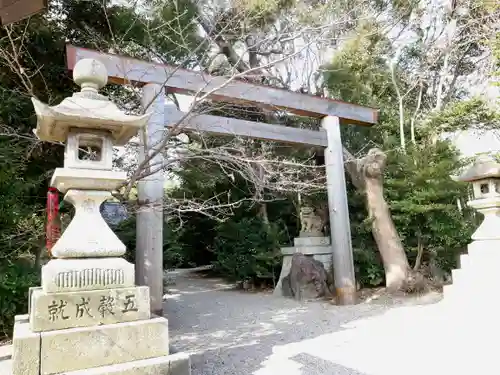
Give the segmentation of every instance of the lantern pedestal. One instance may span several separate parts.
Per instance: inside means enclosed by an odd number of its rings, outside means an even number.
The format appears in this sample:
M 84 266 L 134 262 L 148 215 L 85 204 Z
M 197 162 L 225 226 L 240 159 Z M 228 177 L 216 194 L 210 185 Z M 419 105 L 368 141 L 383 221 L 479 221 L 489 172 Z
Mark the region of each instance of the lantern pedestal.
M 67 193 L 64 199 L 75 206 L 75 216 L 51 250 L 51 252 L 55 257 L 62 258 L 116 257 L 124 255 L 126 250 L 125 246 L 110 228 L 101 215 L 99 208 L 102 202 L 111 197 L 111 193 L 104 191 L 76 190 L 71 189 Z M 74 241 L 77 237 L 78 241 Z

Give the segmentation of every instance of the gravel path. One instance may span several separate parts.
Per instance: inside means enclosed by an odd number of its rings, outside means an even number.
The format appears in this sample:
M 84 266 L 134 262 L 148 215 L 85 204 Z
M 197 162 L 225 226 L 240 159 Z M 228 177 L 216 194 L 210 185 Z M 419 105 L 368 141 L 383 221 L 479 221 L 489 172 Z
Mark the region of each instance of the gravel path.
M 464 325 L 465 320 L 444 304 L 434 303 L 439 296 L 427 295 L 422 298 L 359 304 L 355 306 L 340 307 L 320 302 L 298 303 L 293 300 L 275 297 L 268 293 L 251 293 L 234 290 L 232 286 L 219 279 L 201 277 L 200 273 L 189 270 L 177 270 L 176 284 L 165 297 L 165 311 L 169 321 L 172 350 L 190 352 L 192 361 L 192 375 L 432 375 L 469 375 L 476 372 L 486 375 L 498 374 L 497 347 L 479 343 L 496 342 L 500 334 L 500 325 L 490 323 L 497 320 L 497 310 L 492 311 L 490 318 Z M 10 374 L 10 361 L 4 361 L 0 350 L 0 375 Z M 11 347 L 4 347 L 6 356 Z
M 171 340 L 175 351 L 191 352 L 193 375 L 282 375 L 375 375 L 373 371 L 366 372 L 358 363 L 364 361 L 362 353 L 355 348 L 362 342 L 366 346 L 382 344 L 380 332 L 368 342 L 365 337 L 374 334 L 373 326 L 386 333 L 388 321 L 394 322 L 394 316 L 386 316 L 392 311 L 415 309 L 421 306 L 396 308 L 394 304 L 388 305 L 367 303 L 346 307 L 340 307 L 320 302 L 299 303 L 289 299 L 275 297 L 268 293 L 252 293 L 233 290 L 232 286 L 219 279 L 208 279 L 195 272 L 181 270 L 176 272 L 176 284 L 170 288 L 170 294 L 166 295 L 165 310 L 169 319 Z M 345 332 L 354 332 L 353 327 L 346 324 L 358 320 L 355 324 L 363 326 L 363 334 L 346 336 Z M 331 358 L 331 353 L 345 353 L 339 358 Z M 403 321 L 409 316 L 400 314 Z M 391 372 L 381 372 L 380 375 L 389 375 Z M 368 320 L 358 318 L 376 317 Z M 358 355 L 357 360 L 351 358 Z M 367 325 L 373 328 L 366 329 Z

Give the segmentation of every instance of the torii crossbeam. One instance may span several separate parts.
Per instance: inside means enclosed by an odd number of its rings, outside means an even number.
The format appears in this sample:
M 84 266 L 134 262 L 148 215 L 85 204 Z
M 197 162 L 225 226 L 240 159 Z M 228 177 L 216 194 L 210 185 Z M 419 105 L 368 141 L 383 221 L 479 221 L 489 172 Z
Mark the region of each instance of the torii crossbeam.
M 333 259 L 335 286 L 339 304 L 354 304 L 356 299 L 356 289 L 342 150 L 339 124 L 350 124 L 373 126 L 379 117 L 376 109 L 353 104 L 256 84 L 225 77 L 212 76 L 199 71 L 186 70 L 162 64 L 140 60 L 67 45 L 67 68 L 72 70 L 77 61 L 84 58 L 94 58 L 104 63 L 112 82 L 122 84 L 128 82 L 145 84 L 143 101 L 155 113 L 148 124 L 148 137 L 155 138 L 154 133 L 160 133 L 165 126 L 174 126 L 184 114 L 165 105 L 164 87 L 169 92 L 182 94 L 205 93 L 210 99 L 243 104 L 253 104 L 259 107 L 284 110 L 294 114 L 322 119 L 322 130 L 316 131 L 209 115 L 195 114 L 187 116 L 182 125 L 182 129 L 201 131 L 217 134 L 237 135 L 283 142 L 325 147 L 325 161 Z M 158 212 L 149 212 L 145 209 L 141 212 L 143 224 L 138 221 L 137 264 L 138 284 L 150 286 L 153 312 L 161 313 L 162 287 L 162 222 Z M 139 183 L 139 198 L 155 201 L 163 198 L 163 187 L 150 189 Z M 154 144 L 158 139 L 150 139 L 149 144 Z

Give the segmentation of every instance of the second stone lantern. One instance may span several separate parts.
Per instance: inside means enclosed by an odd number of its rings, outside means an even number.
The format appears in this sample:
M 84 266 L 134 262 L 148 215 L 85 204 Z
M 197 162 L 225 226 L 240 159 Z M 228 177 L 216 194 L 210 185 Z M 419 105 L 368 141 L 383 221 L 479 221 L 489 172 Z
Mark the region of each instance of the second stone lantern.
M 473 320 L 475 325 L 477 319 L 485 320 L 485 315 L 488 311 L 498 315 L 498 309 L 496 305 L 496 300 L 491 298 L 497 291 L 497 266 L 500 260 L 500 164 L 490 155 L 482 154 L 474 163 L 458 180 L 472 184 L 473 198 L 467 204 L 483 216 L 482 221 L 471 237 L 472 241 L 467 247 L 467 254 L 460 255 L 460 268 L 452 270 L 453 285 L 444 285 L 444 301 L 454 309 L 453 315 L 465 313 L 477 314 Z
M 41 287 L 30 289 L 29 315 L 16 317 L 13 341 L 13 375 L 94 374 L 161 374 L 178 375 L 190 373 L 189 357 L 183 354 L 169 355 L 168 321 L 164 318 L 152 316 L 150 312 L 149 287 L 135 285 L 135 267 L 122 258 L 126 248 L 100 215 L 99 207 L 126 179 L 126 173 L 112 170 L 113 145 L 123 145 L 146 124 L 149 114 L 138 116 L 127 115 L 106 97 L 97 92 L 107 83 L 107 71 L 102 63 L 91 58 L 77 62 L 73 72 L 74 80 L 82 89 L 56 106 L 49 106 L 33 98 L 38 123 L 35 132 L 40 140 L 65 143 L 64 167 L 56 169 L 50 184 L 66 195 L 64 199 L 75 206 L 75 216 L 52 249 L 53 258 L 42 269 Z

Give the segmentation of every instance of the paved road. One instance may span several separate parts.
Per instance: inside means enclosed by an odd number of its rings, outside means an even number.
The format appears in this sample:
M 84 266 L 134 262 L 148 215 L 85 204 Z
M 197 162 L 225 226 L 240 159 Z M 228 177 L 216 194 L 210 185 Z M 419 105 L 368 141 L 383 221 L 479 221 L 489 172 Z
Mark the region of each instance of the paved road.
M 418 341 L 409 346 L 407 340 L 412 341 L 409 331 L 418 331 L 420 336 L 424 335 L 423 330 L 410 328 L 418 326 L 418 316 L 422 316 L 421 309 L 429 306 L 414 306 L 400 307 L 377 304 L 363 304 L 347 307 L 340 307 L 318 302 L 301 303 L 263 293 L 251 293 L 234 290 L 222 280 L 201 278 L 198 274 L 183 271 L 177 275 L 177 284 L 171 287 L 171 294 L 166 296 L 165 309 L 170 322 L 170 334 L 174 350 L 192 352 L 193 375 L 275 375 L 279 374 L 294 375 L 397 375 L 413 373 L 405 370 L 420 354 L 408 350 Z M 388 361 L 391 352 L 400 357 L 395 361 Z

